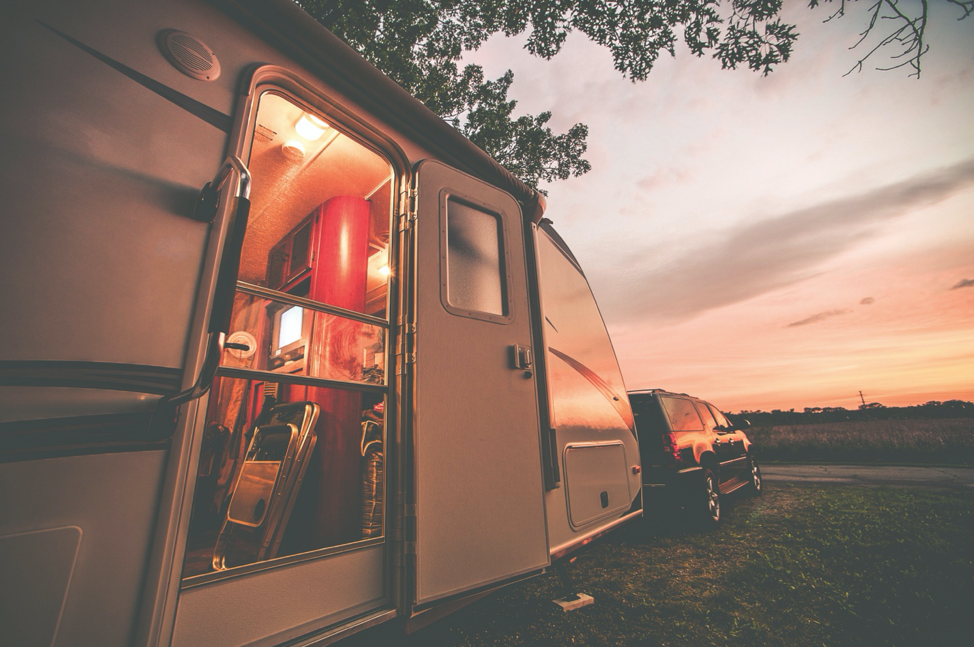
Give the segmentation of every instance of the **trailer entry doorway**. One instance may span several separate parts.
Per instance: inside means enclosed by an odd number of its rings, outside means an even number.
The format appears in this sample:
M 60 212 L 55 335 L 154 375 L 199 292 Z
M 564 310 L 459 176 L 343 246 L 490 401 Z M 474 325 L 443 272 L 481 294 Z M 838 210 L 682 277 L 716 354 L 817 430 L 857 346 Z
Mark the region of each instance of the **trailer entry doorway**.
M 388 290 L 391 258 L 390 227 L 397 179 L 391 161 L 322 112 L 274 87 L 258 93 L 244 146 L 253 180 L 252 206 L 243 244 L 228 341 L 196 433 L 201 436 L 192 513 L 189 525 L 173 644 L 225 647 L 251 643 L 254 635 L 274 636 L 275 643 L 389 604 L 392 594 L 386 567 L 385 523 L 386 462 L 389 380 L 386 372 L 390 323 Z
M 541 570 L 549 564 L 543 499 L 537 390 L 530 349 L 532 339 L 521 215 L 518 204 L 510 195 L 437 162 L 425 161 L 417 167 L 416 274 L 416 387 L 413 437 L 416 528 L 414 587 L 415 611 L 434 601 Z

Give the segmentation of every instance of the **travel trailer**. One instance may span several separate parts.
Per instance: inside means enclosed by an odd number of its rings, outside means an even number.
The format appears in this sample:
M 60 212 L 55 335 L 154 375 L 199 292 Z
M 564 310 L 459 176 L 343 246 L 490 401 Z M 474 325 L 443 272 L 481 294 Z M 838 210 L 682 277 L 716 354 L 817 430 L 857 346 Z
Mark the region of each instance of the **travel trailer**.
M 0 313 L 0 635 L 9 646 L 323 645 L 380 622 L 402 622 L 407 632 L 496 587 L 541 573 L 605 532 L 641 514 L 639 454 L 629 402 L 610 340 L 580 265 L 546 218 L 544 200 L 306 15 L 291 0 L 11 1 L 2 9 L 2 209 Z

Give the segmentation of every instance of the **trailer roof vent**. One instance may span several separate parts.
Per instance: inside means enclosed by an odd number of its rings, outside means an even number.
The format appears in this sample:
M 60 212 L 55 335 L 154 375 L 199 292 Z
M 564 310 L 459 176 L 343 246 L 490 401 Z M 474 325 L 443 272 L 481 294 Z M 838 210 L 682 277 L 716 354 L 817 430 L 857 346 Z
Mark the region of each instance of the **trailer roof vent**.
M 158 35 L 160 49 L 170 63 L 181 72 L 197 80 L 212 81 L 218 78 L 221 70 L 219 62 L 214 53 L 207 45 L 197 38 L 185 32 L 174 30 L 165 30 Z

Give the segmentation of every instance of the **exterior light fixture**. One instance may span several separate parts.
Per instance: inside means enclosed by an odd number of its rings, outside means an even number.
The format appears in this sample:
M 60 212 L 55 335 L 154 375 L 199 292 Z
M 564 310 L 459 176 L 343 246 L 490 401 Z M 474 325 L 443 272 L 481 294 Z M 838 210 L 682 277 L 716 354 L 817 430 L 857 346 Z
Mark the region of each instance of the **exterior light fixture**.
M 388 265 L 382 265 L 378 270 L 379 273 L 384 276 L 388 276 L 390 273 L 390 269 Z

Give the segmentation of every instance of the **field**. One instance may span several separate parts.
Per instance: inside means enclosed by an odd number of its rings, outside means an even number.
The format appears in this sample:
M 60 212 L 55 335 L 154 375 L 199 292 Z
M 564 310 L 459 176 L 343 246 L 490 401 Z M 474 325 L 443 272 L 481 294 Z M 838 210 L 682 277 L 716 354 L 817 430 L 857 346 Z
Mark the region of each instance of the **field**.
M 403 641 L 382 628 L 354 637 L 350 645 L 423 645 L 481 647 L 500 645 L 592 646 L 613 645 L 688 647 L 711 645 L 841 647 L 882 645 L 951 647 L 971 645 L 974 627 L 974 497 L 965 492 L 877 488 L 795 488 L 781 485 L 756 498 L 729 497 L 725 525 L 713 534 L 694 533 L 669 520 L 626 527 L 580 555 L 571 568 L 579 591 L 594 595 L 596 604 L 567 614 L 550 601 L 564 594 L 553 572 L 513 586 L 476 603 Z
M 755 426 L 747 430 L 747 435 L 758 447 L 759 455 L 763 461 L 796 462 L 840 462 L 861 464 L 876 463 L 974 465 L 974 418 L 949 419 L 874 420 L 794 425 Z

